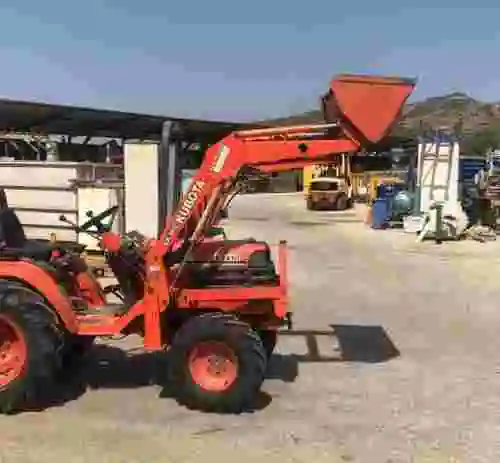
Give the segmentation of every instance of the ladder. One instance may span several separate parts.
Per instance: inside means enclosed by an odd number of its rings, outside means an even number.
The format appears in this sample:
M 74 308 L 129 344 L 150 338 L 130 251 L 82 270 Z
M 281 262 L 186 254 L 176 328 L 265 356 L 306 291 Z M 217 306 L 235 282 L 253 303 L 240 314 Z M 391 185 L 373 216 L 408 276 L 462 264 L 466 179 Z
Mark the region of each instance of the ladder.
M 421 139 L 418 146 L 418 158 L 416 190 L 416 213 L 429 213 L 435 203 L 439 203 L 443 204 L 443 212 L 453 215 L 459 201 L 459 157 L 460 153 L 458 141 L 451 137 L 444 137 L 438 134 L 431 140 Z
M 438 133 L 431 139 L 420 139 L 418 148 L 415 216 L 424 217 L 423 227 L 419 236 L 419 241 L 431 232 L 435 234 L 438 243 L 441 239 L 441 235 L 445 234 L 456 238 L 462 234 L 468 224 L 468 220 L 460 202 L 459 179 L 460 146 L 457 139 L 452 136 L 444 136 Z

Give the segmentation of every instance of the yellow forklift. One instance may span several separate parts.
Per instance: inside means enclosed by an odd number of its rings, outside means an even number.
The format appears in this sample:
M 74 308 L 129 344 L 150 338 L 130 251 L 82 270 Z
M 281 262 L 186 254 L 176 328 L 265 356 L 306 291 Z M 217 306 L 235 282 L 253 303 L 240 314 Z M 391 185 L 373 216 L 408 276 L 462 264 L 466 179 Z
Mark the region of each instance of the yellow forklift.
M 327 164 L 319 164 L 304 168 L 303 173 L 303 190 L 304 190 L 307 209 L 312 210 L 344 210 L 348 208 L 352 205 L 352 192 L 350 176 L 349 160 L 347 155 L 343 154 L 338 156 L 337 160 Z

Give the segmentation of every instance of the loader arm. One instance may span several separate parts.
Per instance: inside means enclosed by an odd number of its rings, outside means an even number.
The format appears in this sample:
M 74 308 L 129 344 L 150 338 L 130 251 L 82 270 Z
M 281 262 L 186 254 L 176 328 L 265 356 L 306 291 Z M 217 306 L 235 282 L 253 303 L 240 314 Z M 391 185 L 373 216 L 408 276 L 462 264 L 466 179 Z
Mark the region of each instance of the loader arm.
M 342 153 L 354 153 L 366 146 L 377 142 L 387 134 L 399 115 L 403 105 L 414 89 L 415 80 L 392 77 L 341 75 L 332 80 L 329 91 L 321 100 L 325 124 L 291 126 L 246 130 L 233 132 L 217 143 L 208 148 L 201 166 L 193 178 L 190 188 L 182 198 L 173 216 L 167 220 L 166 226 L 160 237 L 164 253 L 169 253 L 176 244 L 187 239 L 195 240 L 201 237 L 206 227 L 212 224 L 228 196 L 233 192 L 240 174 L 249 168 L 264 172 L 273 172 L 293 169 L 326 161 Z

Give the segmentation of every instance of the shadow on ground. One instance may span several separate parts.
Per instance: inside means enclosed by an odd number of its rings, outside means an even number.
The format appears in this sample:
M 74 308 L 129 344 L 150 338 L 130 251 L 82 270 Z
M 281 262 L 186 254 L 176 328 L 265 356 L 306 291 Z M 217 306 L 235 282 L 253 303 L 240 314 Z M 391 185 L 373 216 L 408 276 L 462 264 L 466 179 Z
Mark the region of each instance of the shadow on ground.
M 30 407 L 30 411 L 41 411 L 79 398 L 89 389 L 132 389 L 154 385 L 163 387 L 160 397 L 170 398 L 174 395 L 168 390 L 167 373 L 168 354 L 162 352 L 150 353 L 137 353 L 126 351 L 114 346 L 97 343 L 78 369 L 68 370 L 56 388 L 48 393 L 36 407 Z M 307 354 L 274 354 L 269 362 L 267 378 L 287 382 L 294 382 L 299 374 L 299 364 L 304 363 L 352 362 L 373 363 L 384 362 L 399 356 L 399 351 L 381 326 L 338 325 L 330 325 L 330 330 L 294 330 L 281 332 L 279 336 L 303 338 L 307 349 Z M 317 340 L 321 337 L 326 337 L 332 340 L 332 355 L 321 355 Z M 263 391 L 251 411 L 255 411 L 265 408 L 273 399 Z
M 293 382 L 299 374 L 299 364 L 304 363 L 329 363 L 340 362 L 379 363 L 388 361 L 399 356 L 399 351 L 382 326 L 358 325 L 348 325 L 332 324 L 329 330 L 294 330 L 280 332 L 281 337 L 296 337 L 303 338 L 307 349 L 306 354 L 289 354 L 285 355 L 275 354 L 271 360 L 267 379 L 278 379 L 288 382 Z M 318 338 L 328 338 L 332 343 L 331 355 L 325 355 L 320 352 Z

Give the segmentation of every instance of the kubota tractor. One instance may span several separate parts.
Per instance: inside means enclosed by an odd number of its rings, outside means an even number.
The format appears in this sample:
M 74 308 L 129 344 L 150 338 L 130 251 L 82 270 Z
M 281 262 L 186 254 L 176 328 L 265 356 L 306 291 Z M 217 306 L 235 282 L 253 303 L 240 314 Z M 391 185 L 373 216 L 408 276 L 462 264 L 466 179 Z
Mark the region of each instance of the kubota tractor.
M 380 140 L 388 131 L 415 85 L 414 80 L 386 77 L 343 75 L 332 80 L 329 91 L 322 99 L 325 124 L 261 129 L 234 132 L 207 150 L 203 163 L 180 202 L 174 215 L 168 218 L 164 232 L 157 238 L 147 238 L 134 231 L 120 236 L 112 232 L 109 223 L 117 212 L 111 208 L 74 227 L 77 232 L 91 234 L 99 242 L 117 284 L 102 288 L 77 252 L 28 240 L 13 209 L 9 208 L 5 194 L 0 195 L 0 226 L 2 246 L 0 250 L 0 411 L 20 409 L 42 389 L 49 387 L 58 374 L 99 336 L 138 334 L 143 336 L 145 349 L 169 351 L 169 385 L 180 404 L 206 411 L 240 412 L 252 403 L 264 380 L 267 362 L 275 346 L 277 330 L 291 321 L 287 295 L 286 243 L 280 243 L 276 270 L 268 244 L 254 240 L 232 241 L 212 234 L 213 225 L 250 173 L 276 171 L 300 167 L 310 163 L 326 162 L 339 153 L 357 152 L 362 146 Z M 110 292 L 119 298 L 121 303 L 109 303 Z

